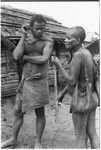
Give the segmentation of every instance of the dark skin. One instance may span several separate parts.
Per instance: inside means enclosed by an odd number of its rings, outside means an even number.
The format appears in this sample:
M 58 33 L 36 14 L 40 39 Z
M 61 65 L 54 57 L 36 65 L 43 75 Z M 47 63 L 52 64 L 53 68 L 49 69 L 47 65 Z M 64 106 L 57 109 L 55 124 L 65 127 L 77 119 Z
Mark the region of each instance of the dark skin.
M 37 49 L 33 47 L 33 51 L 30 52 L 30 54 L 27 50 L 26 53 L 29 55 L 23 55 L 24 49 L 24 45 L 23 47 L 25 36 L 24 34 L 22 37 L 22 47 L 18 53 L 18 51 L 19 47 L 15 49 L 14 53 L 14 57 L 18 59 L 21 57 L 22 57 L 25 62 L 26 62 L 23 69 L 23 73 L 26 74 L 28 73 L 29 74 L 33 75 L 37 73 L 39 73 L 43 74 L 43 72 L 45 72 L 47 65 L 47 63 L 49 59 L 52 52 L 52 46 L 53 46 L 51 42 L 46 41 L 44 42 L 43 40 L 43 43 L 39 41 L 36 41 L 35 46 L 36 47 L 37 47 Z M 42 112 L 44 113 L 40 114 L 39 109 L 35 109 L 37 119 L 36 117 L 36 136 L 35 147 L 39 147 L 38 148 L 42 145 L 40 144 L 41 142 L 41 137 L 43 133 L 45 126 L 46 121 L 44 112 L 44 108 L 42 108 Z M 37 40 L 41 40 L 40 39 L 42 36 L 45 29 L 45 24 L 44 22 L 40 23 L 39 23 L 35 21 L 33 24 L 33 26 L 31 30 L 31 31 L 33 35 L 32 39 L 33 38 L 36 38 Z M 27 38 L 28 41 L 30 39 L 30 35 L 28 35 Z M 41 44 L 40 48 L 36 46 L 38 45 Z
M 25 75 L 29 74 L 28 75 L 34 76 L 33 75 L 38 73 L 43 74 L 45 74 L 47 71 L 48 59 L 49 61 L 53 48 L 53 43 L 49 41 L 42 41 L 40 40 L 43 35 L 43 34 L 45 30 L 45 22 L 42 22 L 40 23 L 36 21 L 33 23 L 33 27 L 30 30 L 31 34 L 28 34 L 25 29 L 28 29 L 28 25 L 22 27 L 22 35 L 20 40 L 18 44 L 13 53 L 14 58 L 17 60 L 21 59 L 24 61 L 23 74 Z M 36 117 L 36 135 L 35 144 L 35 148 L 42 148 L 41 143 L 41 138 L 45 127 L 46 121 L 44 109 L 44 107 L 40 107 L 42 108 L 35 109 Z M 6 147 L 13 144 L 13 143 L 17 141 L 17 137 L 21 126 L 22 126 L 23 122 L 23 116 L 21 115 L 17 116 L 16 117 L 13 129 L 13 134 L 11 139 L 3 143 L 1 147 Z M 33 46 L 31 51 L 29 51 L 28 47 L 26 50 L 25 48 L 25 43 L 26 39 L 30 46 L 30 42 L 36 41 L 34 42 L 34 46 L 31 42 L 31 46 Z M 18 105 L 20 105 L 18 109 L 21 107 L 21 104 Z M 21 114 L 21 110 L 20 108 L 20 112 Z M 26 55 L 23 54 L 26 53 Z
M 71 44 L 73 47 L 73 57 L 71 63 L 71 74 L 68 74 L 64 69 L 61 64 L 60 60 L 57 58 L 52 57 L 52 62 L 59 67 L 59 68 L 62 72 L 64 76 L 67 80 L 67 82 L 73 86 L 74 85 L 79 81 L 78 78 L 80 71 L 82 59 L 83 58 L 82 55 L 76 55 L 77 53 L 82 51 L 86 57 L 85 61 L 87 61 L 87 66 L 88 68 L 91 81 L 93 83 L 94 81 L 92 77 L 93 77 L 93 73 L 92 69 L 93 64 L 90 62 L 94 62 L 92 60 L 92 58 L 88 50 L 85 49 L 80 42 L 79 38 L 78 37 L 76 42 L 76 39 L 72 38 L 72 33 L 75 34 L 79 31 L 76 30 L 76 28 L 72 28 L 72 29 L 69 35 L 68 33 L 69 38 L 65 41 L 67 41 L 66 45 L 67 49 L 69 44 L 69 47 Z M 95 124 L 95 117 L 96 109 L 95 109 L 90 112 L 84 115 L 85 114 L 76 114 L 72 112 L 72 117 L 74 125 L 74 129 L 77 140 L 77 147 L 75 148 L 87 148 L 87 140 L 89 136 L 91 147 L 92 148 L 99 148 L 99 142 L 96 131 Z M 67 91 L 69 91 L 68 86 L 60 93 L 59 98 L 61 102 L 62 100 L 62 99 Z M 93 95 L 95 94 L 96 96 L 96 94 L 93 90 Z M 76 53 L 74 52 L 79 51 Z M 71 43 L 72 41 L 72 44 Z
M 45 42 L 45 47 L 43 44 L 41 48 L 40 46 L 40 49 L 36 50 L 34 50 L 28 55 L 23 55 L 24 49 L 24 45 L 25 35 L 26 34 L 22 35 L 21 42 L 20 41 L 19 46 L 21 43 L 21 46 L 17 47 L 16 48 L 13 54 L 15 59 L 18 59 L 22 57 L 23 59 L 26 63 L 25 63 L 23 72 L 26 72 L 26 69 L 28 73 L 29 71 L 32 75 L 40 71 L 39 66 L 40 65 L 44 65 L 49 59 L 52 52 L 52 43 L 50 42 Z M 32 31 L 33 35 L 36 35 L 33 37 L 37 37 L 35 38 L 40 39 L 42 36 L 44 29 L 45 31 L 45 26 L 44 22 L 39 24 L 40 23 L 34 22 Z M 26 38 L 30 38 L 30 34 L 29 36 Z M 36 44 L 39 44 L 39 42 L 36 42 Z M 20 49 L 18 48 L 21 47 Z M 43 48 L 44 46 L 44 50 Z

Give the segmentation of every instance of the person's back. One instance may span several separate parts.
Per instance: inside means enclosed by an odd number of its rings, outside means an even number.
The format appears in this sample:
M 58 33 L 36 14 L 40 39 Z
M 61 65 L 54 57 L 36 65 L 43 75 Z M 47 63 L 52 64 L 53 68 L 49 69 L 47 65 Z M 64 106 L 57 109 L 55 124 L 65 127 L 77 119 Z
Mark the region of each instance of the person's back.
M 87 70 L 88 79 L 89 77 L 89 82 L 91 83 L 92 87 L 92 91 L 94 91 L 94 65 L 92 57 L 92 54 L 89 52 L 90 51 L 84 48 L 80 49 L 82 50 L 76 52 L 76 55 L 80 55 L 81 59 L 81 63 L 79 75 L 78 80 L 78 87 L 81 92 L 84 92 L 85 90 L 86 85 L 85 72 L 85 66 Z

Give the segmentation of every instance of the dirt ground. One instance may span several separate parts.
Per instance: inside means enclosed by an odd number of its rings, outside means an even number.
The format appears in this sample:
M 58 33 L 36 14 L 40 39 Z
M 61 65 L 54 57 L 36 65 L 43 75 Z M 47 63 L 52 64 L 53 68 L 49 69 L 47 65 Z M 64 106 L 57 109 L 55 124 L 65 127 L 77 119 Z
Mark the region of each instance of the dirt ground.
M 67 104 L 70 103 L 70 98 L 67 94 L 63 100 L 63 106 L 60 110 L 59 117 L 59 121 L 58 125 L 55 121 L 55 114 L 54 103 L 53 96 L 54 98 L 53 91 L 52 89 L 50 92 L 50 103 L 45 107 L 46 117 L 46 125 L 42 139 L 42 145 L 44 149 L 69 149 L 76 148 L 75 145 L 75 137 L 73 128 L 72 117 L 70 113 L 69 114 L 70 105 Z M 21 128 L 18 139 L 18 142 L 15 148 L 20 149 L 29 149 L 34 148 L 35 129 L 35 115 L 34 111 L 32 112 L 30 112 L 25 115 L 24 120 L 23 126 Z M 2 99 L 1 116 L 1 142 L 2 142 L 10 138 L 14 119 L 13 111 L 14 103 L 14 97 L 10 97 L 8 98 Z M 100 136 L 99 127 L 99 108 L 98 106 L 96 113 L 96 128 L 98 136 Z

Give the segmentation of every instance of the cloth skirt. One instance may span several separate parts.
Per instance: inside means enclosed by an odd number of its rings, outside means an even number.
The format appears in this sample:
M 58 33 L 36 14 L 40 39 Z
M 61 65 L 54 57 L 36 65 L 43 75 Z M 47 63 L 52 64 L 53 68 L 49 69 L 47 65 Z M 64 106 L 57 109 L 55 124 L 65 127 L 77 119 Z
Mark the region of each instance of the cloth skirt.
M 29 109 L 30 110 L 42 107 L 47 104 L 49 103 L 49 88 L 47 78 L 43 78 L 39 79 L 27 80 L 27 81 L 25 80 L 23 84 L 23 91 L 22 106 L 22 111 L 25 112 Z

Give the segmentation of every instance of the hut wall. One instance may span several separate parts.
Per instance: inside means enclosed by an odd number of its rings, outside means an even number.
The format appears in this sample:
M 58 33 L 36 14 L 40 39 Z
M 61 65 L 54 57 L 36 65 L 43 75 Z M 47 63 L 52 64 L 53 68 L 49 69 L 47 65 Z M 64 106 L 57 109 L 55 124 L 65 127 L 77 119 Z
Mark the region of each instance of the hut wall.
M 2 97 L 7 96 L 9 96 L 15 94 L 16 89 L 18 85 L 19 77 L 17 71 L 17 64 L 13 58 L 12 54 L 13 53 L 4 49 L 2 49 L 1 54 L 1 95 Z

